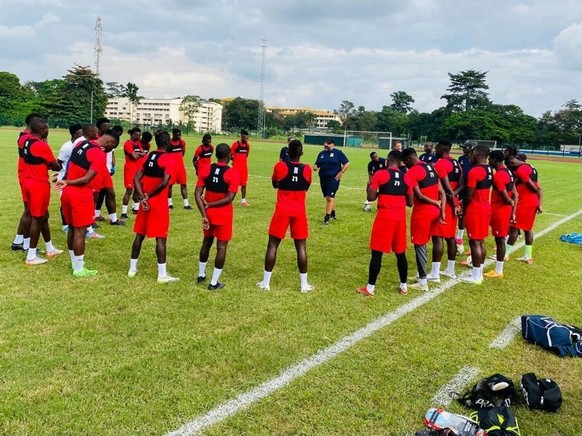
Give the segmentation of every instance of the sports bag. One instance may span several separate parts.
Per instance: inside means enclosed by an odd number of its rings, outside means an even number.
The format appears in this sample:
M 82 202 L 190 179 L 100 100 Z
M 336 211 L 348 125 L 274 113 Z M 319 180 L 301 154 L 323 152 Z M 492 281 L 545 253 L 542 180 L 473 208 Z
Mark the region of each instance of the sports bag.
M 538 379 L 534 373 L 527 373 L 522 376 L 521 383 L 521 388 L 525 401 L 530 409 L 538 409 L 552 412 L 556 412 L 562 404 L 562 397 L 560 389 L 556 382 L 550 379 Z
M 475 384 L 471 390 L 457 399 L 459 403 L 471 409 L 490 408 L 495 406 L 508 405 L 517 400 L 516 390 L 512 380 L 500 374 L 495 374 L 491 376 L 480 380 Z
M 562 357 L 569 355 L 572 356 L 582 357 L 582 329 L 573 325 L 559 324 L 551 317 L 540 315 L 522 315 L 521 319 L 522 333 L 523 337 L 531 343 L 539 345 L 554 352 Z
M 509 408 L 505 405 L 488 408 L 480 409 L 469 416 L 477 422 L 480 428 L 484 430 L 487 436 L 521 436 L 517 420 Z
M 578 233 L 572 233 L 568 234 L 565 234 L 560 237 L 560 240 L 564 242 L 571 243 L 579 245 L 582 245 L 582 234 Z

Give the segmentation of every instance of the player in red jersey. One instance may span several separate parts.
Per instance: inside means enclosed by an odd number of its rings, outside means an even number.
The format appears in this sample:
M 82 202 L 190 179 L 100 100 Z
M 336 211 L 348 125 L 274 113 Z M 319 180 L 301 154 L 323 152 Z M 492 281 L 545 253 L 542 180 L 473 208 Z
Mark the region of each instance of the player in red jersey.
M 474 284 L 481 284 L 483 279 L 483 268 L 486 257 L 486 249 L 484 241 L 488 235 L 491 216 L 490 192 L 493 179 L 493 173 L 491 168 L 486 162 L 490 151 L 488 147 L 483 145 L 478 145 L 470 152 L 471 164 L 472 166 L 468 173 L 465 189 L 464 207 L 465 213 L 465 227 L 467 231 L 471 253 L 472 269 L 470 277 L 462 278 L 463 281 Z
M 532 252 L 533 238 L 533 226 L 535 221 L 536 215 L 542 213 L 542 205 L 543 193 L 542 188 L 538 180 L 538 171 L 531 165 L 521 161 L 516 156 L 507 156 L 505 162 L 507 166 L 513 173 L 519 198 L 516 210 L 515 223 L 511 225 L 510 232 L 510 236 L 507 242 L 507 256 L 513 251 L 513 246 L 518 236 L 518 230 L 523 230 L 525 238 L 525 255 L 516 259 L 525 262 L 529 264 L 533 263 Z
M 440 275 L 455 278 L 455 262 L 457 247 L 455 240 L 458 216 L 460 213 L 460 207 L 458 197 L 458 193 L 460 189 L 461 171 L 460 165 L 450 154 L 451 142 L 447 140 L 440 140 L 435 147 L 435 152 L 437 160 L 434 166 L 446 195 L 445 219 L 445 223 L 438 223 L 432 237 L 433 248 L 432 253 L 432 261 L 431 272 L 427 276 L 428 281 L 440 282 Z M 443 240 L 446 241 L 447 251 L 447 268 L 441 272 L 440 269 L 442 257 L 444 253 Z
M 212 145 L 212 139 L 211 134 L 207 133 L 202 137 L 202 144 L 198 146 L 196 150 L 192 161 L 196 174 L 198 175 L 200 171 L 206 172 L 208 167 L 211 165 L 211 159 L 214 151 L 214 147 Z
M 413 198 L 414 202 L 411 217 L 411 240 L 414 245 L 418 274 L 418 283 L 411 285 L 412 289 L 428 291 L 428 283 L 426 271 L 427 257 L 427 244 L 431 238 L 439 221 L 444 223 L 445 215 L 446 197 L 437 173 L 432 164 L 427 164 L 419 160 L 416 151 L 412 148 L 408 148 L 403 151 L 403 161 L 408 169 L 405 180 L 414 194 Z
M 124 185 L 126 190 L 122 202 L 122 213 L 121 218 L 128 218 L 127 212 L 130 199 L 132 199 L 132 213 L 136 214 L 140 203 L 137 201 L 137 197 L 134 193 L 134 178 L 136 173 L 140 168 L 142 163 L 142 159 L 146 154 L 143 150 L 140 140 L 141 136 L 141 131 L 137 126 L 128 131 L 131 138 L 124 143 L 123 150 L 125 155 L 124 174 Z
M 59 171 L 62 167 L 55 157 L 50 147 L 46 141 L 49 131 L 48 123 L 42 119 L 36 118 L 31 121 L 30 128 L 30 134 L 27 138 L 22 148 L 23 163 L 22 180 L 22 186 L 24 197 L 31 217 L 30 230 L 30 244 L 27 254 L 25 264 L 31 266 L 46 263 L 47 259 L 37 256 L 37 246 L 41 231 L 46 242 L 48 258 L 52 257 L 63 252 L 54 247 L 51 240 L 50 229 L 48 225 L 48 208 L 50 201 L 50 186 L 48 170 Z
M 397 266 L 400 280 L 399 291 L 403 295 L 408 293 L 407 285 L 408 265 L 406 254 L 406 206 L 412 206 L 413 202 L 412 193 L 405 181 L 406 176 L 399 170 L 402 158 L 402 152 L 394 150 L 389 153 L 387 161 L 387 168 L 380 169 L 374 173 L 367 187 L 367 197 L 368 201 L 378 200 L 378 211 L 373 224 L 370 242 L 371 256 L 369 268 L 368 285 L 357 289 L 357 292 L 367 296 L 373 296 L 377 278 L 380 273 L 383 253 L 394 252 L 397 260 Z
M 272 183 L 277 192 L 277 201 L 268 232 L 269 236 L 265 258 L 263 280 L 256 285 L 261 289 L 269 290 L 271 275 L 276 262 L 277 250 L 282 239 L 284 239 L 288 228 L 290 228 L 291 237 L 294 241 L 297 257 L 297 263 L 300 275 L 300 289 L 303 294 L 314 289 L 308 282 L 307 275 L 307 267 L 308 263 L 306 247 L 306 240 L 308 236 L 308 224 L 306 212 L 306 194 L 312 182 L 312 170 L 310 166 L 299 162 L 303 152 L 303 147 L 301 142 L 297 140 L 291 140 L 288 145 L 289 153 L 289 161 L 285 162 L 281 161 L 275 165 L 272 176 Z
M 230 149 L 231 158 L 233 162 L 232 166 L 237 172 L 240 178 L 241 194 L 241 205 L 247 207 L 251 206 L 246 199 L 248 176 L 248 157 L 250 153 L 249 133 L 244 128 L 241 132 L 240 140 L 234 142 Z
M 172 131 L 172 137 L 168 151 L 175 160 L 175 175 L 169 188 L 168 195 L 168 207 L 173 210 L 172 193 L 172 188 L 173 184 L 180 184 L 181 193 L 183 200 L 184 210 L 193 210 L 189 203 L 187 188 L 187 175 L 183 159 L 186 151 L 186 143 L 181 137 L 182 134 L 180 129 L 174 128 Z
M 228 166 L 230 158 L 230 149 L 227 144 L 221 143 L 216 148 L 217 163 L 211 164 L 207 173 L 199 174 L 196 186 L 195 195 L 197 206 L 202 216 L 202 225 L 204 236 L 199 257 L 199 264 L 198 283 L 204 282 L 206 277 L 205 272 L 210 250 L 216 237 L 217 243 L 217 250 L 212 277 L 207 289 L 212 290 L 222 289 L 225 285 L 219 281 L 225 261 L 228 242 L 232 237 L 233 217 L 233 208 L 232 204 L 240 184 L 238 174 L 234 169 Z
M 503 278 L 503 270 L 506 253 L 506 239 L 509 234 L 510 224 L 515 223 L 515 213 L 518 200 L 518 196 L 512 174 L 504 164 L 504 153 L 500 150 L 493 150 L 489 156 L 489 164 L 495 171 L 493 179 L 491 198 L 491 230 L 495 239 L 496 247 L 496 264 L 495 269 L 483 274 L 484 277 L 497 278 Z
M 180 280 L 168 274 L 166 266 L 166 244 L 169 227 L 169 210 L 167 206 L 167 192 L 170 182 L 175 170 L 175 161 L 167 152 L 170 142 L 170 135 L 164 130 L 155 133 L 155 141 L 158 149 L 149 153 L 142 167 L 136 173 L 134 183 L 137 196 L 140 200 L 141 207 L 139 208 L 134 226 L 135 238 L 133 243 L 128 276 L 133 278 L 137 272 L 137 265 L 143 241 L 147 237 L 156 239 L 156 252 L 158 264 L 158 283 L 172 283 Z
M 65 178 L 57 183 L 57 188 L 62 190 L 61 203 L 66 222 L 70 225 L 67 237 L 67 243 L 72 264 L 74 277 L 80 278 L 95 275 L 98 271 L 85 268 L 84 258 L 85 250 L 85 237 L 87 229 L 94 221 L 94 205 L 93 192 L 100 187 L 100 178 L 108 171 L 106 165 L 106 153 L 115 148 L 119 142 L 118 136 L 113 131 L 107 131 L 98 139 L 91 141 L 85 139 L 78 142 L 74 148 L 70 158 Z M 84 132 L 89 131 L 88 126 L 83 127 Z

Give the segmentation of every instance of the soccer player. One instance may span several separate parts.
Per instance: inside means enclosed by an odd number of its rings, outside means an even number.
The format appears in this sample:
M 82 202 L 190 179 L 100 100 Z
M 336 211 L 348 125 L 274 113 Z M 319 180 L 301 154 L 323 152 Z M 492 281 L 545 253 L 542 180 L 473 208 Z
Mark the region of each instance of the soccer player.
M 461 169 L 461 175 L 462 177 L 460 183 L 459 199 L 461 204 L 461 214 L 458 220 L 458 227 L 456 235 L 457 253 L 461 256 L 465 250 L 463 243 L 463 238 L 465 229 L 464 222 L 464 209 L 463 201 L 465 197 L 465 191 L 464 186 L 466 182 L 468 173 L 471 168 L 470 152 L 476 144 L 472 141 L 466 141 L 461 147 L 463 154 L 459 157 L 458 162 Z
M 369 181 L 370 181 L 375 172 L 381 169 L 386 168 L 386 159 L 380 158 L 376 152 L 370 152 L 370 161 L 367 167 L 368 171 Z M 370 201 L 366 200 L 364 204 L 364 211 L 371 211 Z
M 408 293 L 407 285 L 408 265 L 406 254 L 406 206 L 413 206 L 412 194 L 405 181 L 406 176 L 399 170 L 402 158 L 402 152 L 394 150 L 388 154 L 387 168 L 375 172 L 370 181 L 367 188 L 367 197 L 369 201 L 378 200 L 378 211 L 373 224 L 370 242 L 371 256 L 369 268 L 368 282 L 365 287 L 358 288 L 357 292 L 367 296 L 374 296 L 376 281 L 381 269 L 383 253 L 394 252 L 397 260 L 397 266 L 400 280 L 399 292 L 404 295 Z
M 256 285 L 261 289 L 270 290 L 270 280 L 276 261 L 277 250 L 282 239 L 284 239 L 288 228 L 290 228 L 291 237 L 294 241 L 297 257 L 297 263 L 299 271 L 301 292 L 305 293 L 314 289 L 308 282 L 307 275 L 307 268 L 308 264 L 306 246 L 306 240 L 308 236 L 308 224 L 306 212 L 306 194 L 312 182 L 312 170 L 310 166 L 299 162 L 303 152 L 302 142 L 295 140 L 291 140 L 288 145 L 289 149 L 289 161 L 280 161 L 275 165 L 272 176 L 272 183 L 277 192 L 277 200 L 269 229 L 269 236 L 265 258 L 263 280 Z
M 510 226 L 510 236 L 507 242 L 507 256 L 511 253 L 514 244 L 517 238 L 519 229 L 523 230 L 525 238 L 525 255 L 516 259 L 529 264 L 533 264 L 532 252 L 533 238 L 533 226 L 535 221 L 536 215 L 542 213 L 542 204 L 543 192 L 538 180 L 538 171 L 531 165 L 521 161 L 516 157 L 512 156 L 508 156 L 505 161 L 506 165 L 513 173 L 518 194 L 518 202 L 516 210 L 515 223 Z
M 233 229 L 233 208 L 232 204 L 240 184 L 237 171 L 228 166 L 231 150 L 227 144 L 221 143 L 216 148 L 215 154 L 218 161 L 208 168 L 208 172 L 199 174 L 196 186 L 195 197 L 197 206 L 202 216 L 202 226 L 204 236 L 199 256 L 199 270 L 197 282 L 202 284 L 206 278 L 205 272 L 210 250 L 216 237 L 217 243 L 217 250 L 212 277 L 208 286 L 208 290 L 218 290 L 224 288 L 224 284 L 218 281 L 224 267 L 228 243 L 232 237 Z
M 26 200 L 31 218 L 30 229 L 30 244 L 27 254 L 25 264 L 29 266 L 44 264 L 51 258 L 63 252 L 52 245 L 50 230 L 48 223 L 48 208 L 50 201 L 50 186 L 48 169 L 59 171 L 62 167 L 55 157 L 50 147 L 46 141 L 49 131 L 48 123 L 42 118 L 34 118 L 30 125 L 30 134 L 22 147 L 23 161 L 23 180 L 22 184 L 24 196 Z M 42 231 L 47 249 L 47 258 L 37 257 L 37 244 Z
M 96 275 L 98 271 L 85 268 L 84 256 L 85 252 L 85 236 L 88 228 L 94 221 L 94 201 L 93 194 L 94 190 L 99 188 L 100 178 L 108 172 L 106 165 L 106 153 L 115 148 L 119 142 L 119 137 L 112 131 L 106 131 L 100 138 L 90 141 L 85 139 L 77 142 L 70 159 L 65 178 L 57 183 L 57 189 L 62 189 L 61 203 L 66 222 L 70 225 L 67 237 L 67 243 L 72 264 L 74 277 L 81 278 Z M 89 131 L 89 127 L 83 127 L 84 132 Z
M 155 141 L 158 149 L 149 153 L 142 166 L 136 173 L 134 180 L 135 190 L 141 205 L 138 211 L 134 227 L 135 237 L 132 248 L 128 277 L 134 277 L 137 272 L 137 265 L 143 241 L 147 237 L 156 239 L 156 252 L 158 264 L 158 283 L 172 283 L 180 280 L 168 274 L 166 264 L 166 244 L 169 227 L 169 209 L 167 205 L 167 192 L 175 167 L 175 161 L 167 152 L 170 142 L 170 135 L 164 130 L 155 133 Z
M 427 244 L 431 238 L 439 221 L 444 223 L 445 217 L 446 197 L 437 173 L 432 164 L 427 164 L 419 160 L 416 151 L 412 148 L 408 148 L 403 151 L 403 161 L 408 169 L 405 180 L 413 192 L 413 205 L 411 217 L 411 240 L 414 246 L 418 273 L 418 283 L 413 284 L 410 288 L 425 291 L 429 290 L 426 270 L 427 258 Z
M 324 151 L 320 152 L 313 167 L 314 171 L 319 171 L 320 184 L 323 195 L 326 199 L 325 214 L 323 224 L 326 225 L 332 220 L 336 220 L 336 216 L 335 205 L 336 207 L 335 197 L 339 188 L 342 176 L 346 172 L 350 165 L 349 160 L 341 150 L 335 148 L 335 141 L 329 137 L 324 143 Z
M 513 176 L 504 164 L 504 153 L 500 150 L 492 150 L 489 156 L 489 164 L 495 171 L 493 178 L 491 200 L 491 220 L 490 224 L 492 233 L 495 239 L 496 247 L 496 265 L 494 270 L 484 273 L 484 277 L 497 278 L 503 278 L 503 270 L 506 252 L 506 238 L 508 237 L 510 224 L 515 223 L 515 213 L 518 197 L 514 181 Z
M 437 160 L 433 165 L 437 173 L 446 196 L 445 219 L 445 223 L 438 223 L 432 237 L 433 248 L 432 253 L 432 261 L 431 272 L 427 276 L 428 281 L 440 282 L 440 275 L 456 278 L 455 269 L 455 261 L 457 249 L 455 238 L 455 233 L 457 229 L 457 220 L 460 209 L 458 198 L 459 183 L 461 178 L 461 169 L 458 163 L 450 154 L 452 143 L 447 140 L 440 140 L 435 147 Z M 441 272 L 440 269 L 442 257 L 444 253 L 443 240 L 446 241 L 447 251 L 447 268 Z
M 79 138 L 82 137 L 83 132 L 81 124 L 72 124 L 69 128 L 71 139 L 62 145 L 57 158 L 61 165 L 61 169 L 58 173 L 57 178 L 57 182 L 63 179 L 65 175 L 67 166 L 74 146 L 74 142 Z M 62 229 L 64 232 L 68 232 L 68 226 L 65 220 L 61 209 Z
M 433 151 L 433 143 L 431 142 L 426 142 L 424 145 L 423 150 L 424 148 L 424 153 L 419 156 L 420 160 L 426 163 L 436 163 L 437 159 L 438 159 L 436 155 Z
M 235 169 L 239 176 L 241 189 L 241 205 L 247 207 L 251 206 L 246 199 L 248 176 L 248 158 L 250 151 L 249 135 L 247 131 L 243 129 L 241 132 L 240 140 L 236 141 L 231 145 L 230 152 L 233 163 L 232 167 Z
M 142 163 L 142 159 L 145 155 L 140 141 L 141 135 L 141 131 L 137 126 L 128 131 L 130 139 L 125 142 L 123 148 L 125 156 L 124 175 L 124 185 L 126 190 L 122 202 L 122 213 L 121 218 L 128 218 L 127 212 L 130 199 L 132 199 L 132 213 L 136 214 L 139 206 L 136 195 L 134 195 L 134 178 L 136 173 L 140 168 Z
M 147 153 L 149 153 L 151 148 L 151 142 L 153 138 L 153 137 L 152 133 L 146 131 L 142 133 L 140 140 L 142 147 L 142 149 L 146 154 L 142 160 L 144 162 L 145 162 L 147 157 Z
M 186 144 L 182 137 L 181 129 L 175 128 L 172 131 L 172 137 L 168 151 L 175 161 L 175 176 L 173 179 L 168 191 L 168 207 L 173 210 L 172 189 L 173 184 L 180 184 L 181 193 L 183 200 L 183 205 L 185 210 L 193 210 L 189 203 L 187 188 L 187 175 L 183 158 L 186 151 Z
M 473 284 L 481 284 L 483 279 L 483 268 L 486 257 L 486 249 L 484 241 L 488 234 L 491 216 L 490 191 L 493 179 L 493 173 L 491 167 L 486 163 L 490 151 L 488 147 L 483 145 L 477 145 L 471 152 L 471 168 L 468 173 L 465 188 L 465 195 L 463 207 L 465 211 L 465 225 L 469 239 L 471 254 L 472 267 L 471 276 L 466 278 L 462 278 L 463 281 Z
M 214 147 L 212 145 L 212 138 L 210 134 L 206 133 L 202 138 L 202 144 L 198 146 L 196 150 L 192 162 L 197 176 L 201 171 L 205 173 L 211 164 L 211 159 L 214 151 Z
M 24 207 L 17 229 L 16 236 L 10 248 L 14 251 L 27 251 L 30 245 L 30 233 L 31 218 L 23 186 L 25 165 L 24 162 L 23 149 L 24 145 L 31 134 L 30 127 L 33 120 L 38 119 L 43 119 L 41 115 L 35 113 L 31 113 L 25 118 L 26 127 L 19 135 L 17 140 L 18 154 L 19 155 L 17 167 L 18 180 Z
M 287 139 L 287 145 L 281 148 L 279 155 L 279 161 L 282 162 L 289 162 L 290 159 L 288 145 L 294 138 L 290 136 Z
M 391 149 L 399 152 L 401 152 L 403 151 L 403 147 L 401 142 L 397 140 L 393 145 Z M 402 161 L 399 168 L 399 169 L 402 173 L 406 173 L 408 169 L 404 163 Z

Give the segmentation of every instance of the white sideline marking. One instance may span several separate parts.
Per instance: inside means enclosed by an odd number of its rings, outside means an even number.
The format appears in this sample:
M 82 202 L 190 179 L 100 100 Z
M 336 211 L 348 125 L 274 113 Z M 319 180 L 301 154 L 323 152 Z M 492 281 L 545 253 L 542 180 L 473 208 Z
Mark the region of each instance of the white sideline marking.
M 182 436 L 195 434 L 206 428 L 222 421 L 282 388 L 312 369 L 329 361 L 359 342 L 419 307 L 425 304 L 460 282 L 453 280 L 448 280 L 447 282 L 420 296 L 413 299 L 392 311 L 373 321 L 364 327 L 345 337 L 328 347 L 286 369 L 278 376 L 266 382 L 219 405 L 205 414 L 185 424 L 176 430 L 169 432 L 166 436 Z M 537 238 L 541 237 L 566 222 L 582 214 L 582 209 L 558 221 L 536 234 Z M 520 242 L 514 245 L 515 249 L 523 247 L 524 243 Z M 495 261 L 487 260 L 484 267 L 491 265 Z
M 435 404 L 441 406 L 448 406 L 451 402 L 453 398 L 457 396 L 462 388 L 464 387 L 473 379 L 478 375 L 480 371 L 478 367 L 465 366 L 445 385 L 440 388 L 431 400 L 431 404 Z
M 502 349 L 506 347 L 513 339 L 517 334 L 521 332 L 521 318 L 519 317 L 512 320 L 499 335 L 499 336 L 490 343 L 489 348 Z

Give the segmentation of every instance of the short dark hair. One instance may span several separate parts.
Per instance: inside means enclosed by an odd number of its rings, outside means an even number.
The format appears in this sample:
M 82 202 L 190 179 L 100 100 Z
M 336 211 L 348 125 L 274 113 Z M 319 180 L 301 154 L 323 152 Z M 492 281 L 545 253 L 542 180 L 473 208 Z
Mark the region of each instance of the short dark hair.
M 290 159 L 293 160 L 298 159 L 301 155 L 303 150 L 302 145 L 302 144 L 299 140 L 295 139 L 293 139 L 288 143 L 289 155 Z
M 117 146 L 119 143 L 119 137 L 116 132 L 111 129 L 110 129 L 105 132 L 104 132 L 102 136 L 109 136 L 115 139 Z
M 82 129 L 82 125 L 79 123 L 75 123 L 77 124 L 71 124 L 69 127 L 69 132 L 72 137 L 78 130 Z
M 118 136 L 120 136 L 122 135 L 124 130 L 122 126 L 120 125 L 116 125 L 114 126 L 113 126 L 111 130 L 112 130 L 118 134 Z
M 371 159 L 375 154 L 376 154 L 378 153 L 374 151 L 372 152 L 371 152 L 369 156 L 370 156 Z
M 32 133 L 37 134 L 41 132 L 43 128 L 47 125 L 47 123 L 42 117 L 40 118 L 33 118 L 30 123 L 30 129 Z
M 490 150 L 488 146 L 484 145 L 478 145 L 473 148 L 473 153 L 480 156 L 484 157 L 488 157 Z
M 203 141 L 207 139 L 212 139 L 212 137 L 210 133 L 207 133 L 203 135 L 202 140 Z
M 417 156 L 417 153 L 415 149 L 411 147 L 407 147 L 409 148 L 405 148 L 402 152 L 402 161 L 410 156 Z
M 167 147 L 170 141 L 170 137 L 167 131 L 163 130 L 157 130 L 154 135 L 156 144 L 158 148 L 160 148 Z
M 401 152 L 397 150 L 391 150 L 388 155 L 388 159 L 393 161 L 396 162 L 401 162 L 403 159 L 403 152 Z
M 181 133 L 181 129 L 177 128 L 173 128 L 172 130 L 172 134 Z
M 140 128 L 136 126 L 136 127 L 131 128 L 133 129 L 128 130 L 128 134 L 133 135 L 135 133 L 141 133 L 141 129 Z
M 244 129 L 242 129 L 240 133 L 242 134 L 240 135 L 249 135 L 248 131 Z
M 106 123 L 110 123 L 110 120 L 104 117 L 103 118 L 99 118 L 96 122 L 96 127 L 99 128 L 100 128 L 102 124 Z
M 491 159 L 493 159 L 498 162 L 504 162 L 505 156 L 502 150 L 494 150 L 490 152 L 489 157 Z
M 25 124 L 28 126 L 30 126 L 33 120 L 36 119 L 44 119 L 42 118 L 44 117 L 37 113 L 30 113 L 25 119 Z
M 509 154 L 507 155 L 517 156 L 518 152 L 517 148 L 515 146 L 511 145 L 510 145 L 505 148 L 505 153 Z
M 150 132 L 146 131 L 147 132 L 143 132 L 141 139 L 141 142 L 144 143 L 148 143 L 152 140 L 153 136 Z
M 223 159 L 227 157 L 230 153 L 230 148 L 228 144 L 224 143 L 221 143 L 216 146 L 215 154 L 218 160 L 219 159 Z

